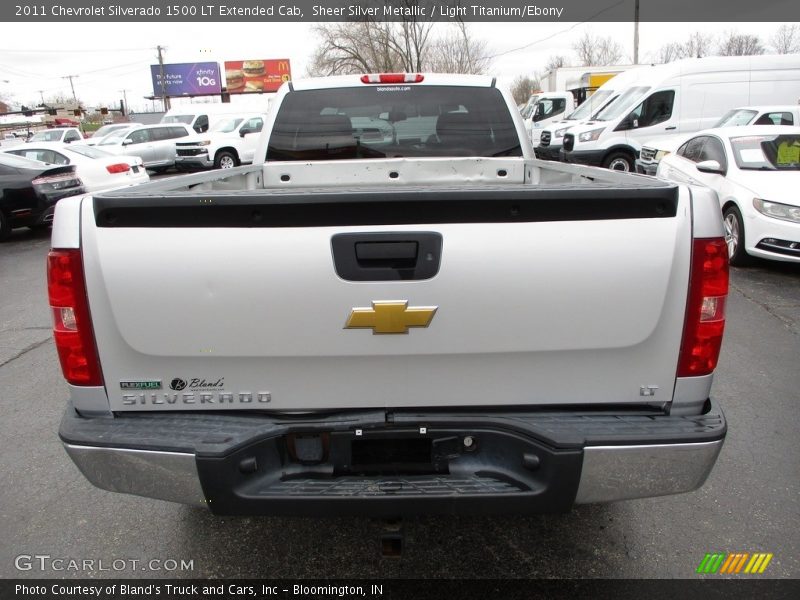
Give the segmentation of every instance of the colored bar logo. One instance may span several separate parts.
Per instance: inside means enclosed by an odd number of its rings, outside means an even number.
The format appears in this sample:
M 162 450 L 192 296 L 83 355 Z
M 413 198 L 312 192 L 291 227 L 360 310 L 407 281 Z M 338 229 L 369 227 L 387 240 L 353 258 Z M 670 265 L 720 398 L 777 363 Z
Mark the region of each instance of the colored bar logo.
M 697 568 L 696 573 L 703 574 L 763 574 L 773 557 L 773 553 L 718 553 L 706 553 L 703 559 Z

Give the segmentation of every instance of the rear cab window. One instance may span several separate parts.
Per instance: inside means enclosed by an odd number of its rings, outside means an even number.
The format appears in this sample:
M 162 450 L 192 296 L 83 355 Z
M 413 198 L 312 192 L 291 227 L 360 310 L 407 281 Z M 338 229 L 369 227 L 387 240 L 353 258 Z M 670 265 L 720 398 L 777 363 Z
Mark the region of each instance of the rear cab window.
M 266 160 L 296 161 L 368 158 L 469 156 L 523 156 L 514 121 L 499 89 L 454 86 L 366 85 L 361 87 L 294 91 L 286 95 L 277 114 L 268 145 Z

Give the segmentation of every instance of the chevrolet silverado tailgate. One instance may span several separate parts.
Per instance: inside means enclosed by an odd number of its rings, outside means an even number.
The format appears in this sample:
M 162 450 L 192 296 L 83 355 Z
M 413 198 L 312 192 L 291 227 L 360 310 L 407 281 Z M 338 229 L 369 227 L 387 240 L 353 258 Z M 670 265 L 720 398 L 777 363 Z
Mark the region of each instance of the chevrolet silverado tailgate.
M 671 186 L 448 185 L 439 186 L 302 188 L 202 195 L 97 198 L 82 205 L 82 246 L 89 300 L 104 380 L 112 410 L 316 409 L 501 405 L 584 405 L 664 403 L 672 398 L 685 309 L 691 234 L 689 200 Z

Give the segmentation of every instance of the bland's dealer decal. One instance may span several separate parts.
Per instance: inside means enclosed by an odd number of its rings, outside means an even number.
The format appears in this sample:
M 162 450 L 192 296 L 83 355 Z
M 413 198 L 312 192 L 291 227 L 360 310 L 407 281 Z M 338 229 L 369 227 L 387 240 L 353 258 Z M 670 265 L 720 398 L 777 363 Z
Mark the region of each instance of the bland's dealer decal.
M 134 405 L 211 404 L 238 404 L 267 403 L 271 402 L 271 393 L 267 391 L 251 392 L 252 391 L 230 392 L 224 391 L 224 377 L 215 379 L 174 377 L 170 380 L 169 388 L 179 393 L 164 392 L 160 393 L 127 393 L 122 395 L 122 403 L 129 406 Z M 162 389 L 161 380 L 132 380 L 119 382 L 122 390 L 147 390 Z

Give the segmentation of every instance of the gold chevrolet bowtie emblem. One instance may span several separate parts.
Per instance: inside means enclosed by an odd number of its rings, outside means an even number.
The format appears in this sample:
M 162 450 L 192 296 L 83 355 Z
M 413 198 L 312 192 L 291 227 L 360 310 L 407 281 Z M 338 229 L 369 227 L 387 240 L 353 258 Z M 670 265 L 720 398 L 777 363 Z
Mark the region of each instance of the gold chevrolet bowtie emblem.
M 421 307 L 408 307 L 408 301 L 377 301 L 372 303 L 372 307 L 353 308 L 346 323 L 345 328 L 373 328 L 373 334 L 408 334 L 408 327 L 428 327 L 438 307 L 425 306 Z

